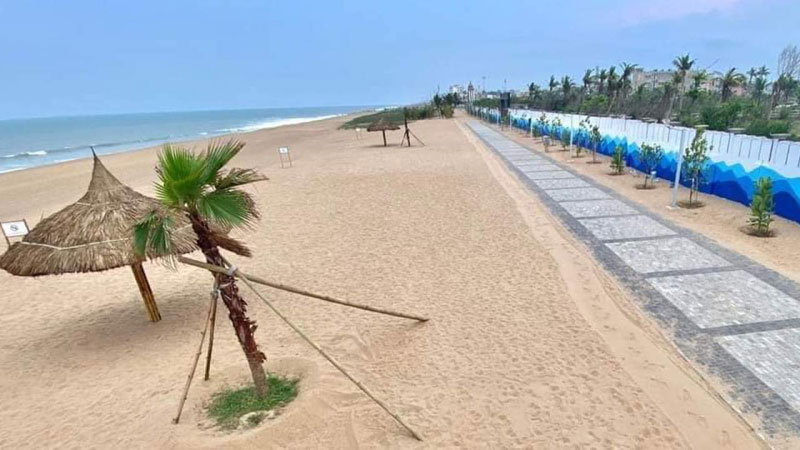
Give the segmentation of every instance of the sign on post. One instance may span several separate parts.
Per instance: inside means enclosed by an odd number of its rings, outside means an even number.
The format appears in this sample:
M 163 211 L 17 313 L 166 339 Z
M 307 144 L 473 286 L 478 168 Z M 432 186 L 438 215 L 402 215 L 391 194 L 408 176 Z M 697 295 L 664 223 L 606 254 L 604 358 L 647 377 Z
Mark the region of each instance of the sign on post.
M 288 147 L 279 147 L 278 152 L 279 150 L 279 156 L 280 160 L 281 168 L 284 168 L 286 163 L 288 162 L 288 167 L 292 167 L 292 162 L 290 152 Z
M 21 220 L 5 222 L 0 222 L 4 237 L 6 241 L 9 246 L 11 245 L 9 238 L 16 237 L 22 237 L 26 236 L 29 232 L 29 228 L 25 219 Z

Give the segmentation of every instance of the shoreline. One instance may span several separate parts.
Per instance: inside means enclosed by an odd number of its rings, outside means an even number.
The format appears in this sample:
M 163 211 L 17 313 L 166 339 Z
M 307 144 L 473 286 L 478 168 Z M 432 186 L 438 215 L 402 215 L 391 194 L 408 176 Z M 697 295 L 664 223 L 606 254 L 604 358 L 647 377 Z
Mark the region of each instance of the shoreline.
M 116 155 L 134 153 L 159 148 L 166 143 L 182 144 L 202 142 L 237 135 L 247 135 L 261 131 L 278 129 L 288 127 L 343 118 L 350 118 L 373 110 L 361 110 L 356 112 L 320 116 L 309 118 L 292 118 L 275 120 L 282 123 L 249 129 L 253 126 L 245 126 L 225 133 L 201 135 L 174 140 L 150 141 L 139 146 L 130 147 L 105 153 L 97 152 L 97 156 L 106 158 Z M 0 181 L 4 180 L 5 175 L 18 174 L 44 168 L 51 168 L 90 159 L 91 153 L 85 156 L 52 162 L 28 167 L 0 170 Z

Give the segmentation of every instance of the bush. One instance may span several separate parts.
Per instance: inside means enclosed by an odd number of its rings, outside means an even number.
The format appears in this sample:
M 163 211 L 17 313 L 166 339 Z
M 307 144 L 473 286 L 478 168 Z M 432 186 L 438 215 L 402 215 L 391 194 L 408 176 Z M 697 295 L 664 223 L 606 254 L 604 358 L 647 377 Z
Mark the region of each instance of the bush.
M 790 123 L 788 120 L 778 120 L 756 119 L 751 122 L 745 129 L 745 134 L 759 136 L 771 137 L 774 134 L 790 133 Z
M 441 109 L 441 113 L 443 117 L 448 118 L 452 118 L 454 114 L 454 110 L 452 106 L 450 104 L 446 103 L 442 105 Z
M 748 222 L 756 234 L 760 236 L 769 236 L 769 226 L 773 220 L 772 216 L 774 205 L 774 201 L 772 189 L 772 180 L 767 177 L 762 177 L 754 183 L 755 187 L 755 191 L 751 205 L 751 214 Z
M 625 168 L 625 152 L 622 146 L 617 145 L 613 154 L 611 162 L 611 167 L 613 174 L 618 175 L 623 175 Z
M 590 130 L 589 134 L 592 147 L 592 162 L 596 164 L 596 154 L 600 143 L 602 139 L 599 129 L 598 125 L 593 125 Z
M 642 144 L 639 157 L 645 174 L 644 184 L 643 186 L 646 190 L 648 180 L 652 178 L 652 173 L 656 170 L 663 156 L 663 148 L 659 145 Z
M 725 131 L 729 128 L 734 126 L 737 119 L 745 106 L 739 101 L 732 101 L 713 106 L 708 106 L 703 109 L 701 113 L 702 122 L 708 126 L 709 130 Z

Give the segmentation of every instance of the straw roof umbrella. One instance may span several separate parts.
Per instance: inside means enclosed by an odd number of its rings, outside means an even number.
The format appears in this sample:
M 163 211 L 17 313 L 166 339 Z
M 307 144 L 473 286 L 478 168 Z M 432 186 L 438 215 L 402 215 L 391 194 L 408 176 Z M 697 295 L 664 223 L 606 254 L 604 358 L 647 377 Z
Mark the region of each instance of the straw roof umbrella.
M 110 173 L 93 152 L 94 165 L 92 177 L 87 191 L 81 199 L 41 221 L 21 242 L 14 243 L 0 258 L 0 267 L 13 275 L 24 276 L 34 276 L 103 271 L 123 266 L 131 266 L 151 321 L 157 321 L 161 318 L 150 287 L 142 267 L 143 258 L 136 256 L 132 243 L 132 227 L 144 214 L 163 207 L 157 200 L 143 195 L 124 185 Z M 195 236 L 187 218 L 175 217 L 177 223 L 173 249 L 176 254 L 188 253 L 196 249 Z
M 368 126 L 367 131 L 369 132 L 380 131 L 383 133 L 383 137 L 384 147 L 388 146 L 387 145 L 385 130 L 398 130 L 401 128 L 398 126 L 387 122 L 382 118 L 375 122 L 374 122 Z

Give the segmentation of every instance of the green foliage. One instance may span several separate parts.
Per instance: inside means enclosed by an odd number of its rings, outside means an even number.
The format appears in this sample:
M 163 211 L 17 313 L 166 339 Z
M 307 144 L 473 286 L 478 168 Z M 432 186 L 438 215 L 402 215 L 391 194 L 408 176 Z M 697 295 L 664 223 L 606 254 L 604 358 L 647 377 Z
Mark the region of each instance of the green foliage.
M 623 174 L 626 166 L 625 163 L 625 152 L 622 146 L 617 145 L 611 159 L 611 168 L 614 174 L 621 175 Z
M 790 129 L 791 123 L 787 120 L 756 119 L 749 124 L 745 129 L 745 133 L 750 135 L 770 137 L 774 134 L 790 133 Z
M 223 169 L 244 148 L 244 143 L 233 140 L 225 142 L 210 143 L 204 152 L 197 154 L 185 148 L 165 144 L 159 154 L 156 169 L 158 180 L 155 185 L 156 196 L 165 207 L 167 211 L 151 211 L 134 226 L 133 245 L 139 255 L 150 254 L 168 256 L 173 245 L 169 242 L 175 221 L 171 218 L 171 214 L 185 214 L 198 217 L 204 221 L 225 228 L 250 226 L 258 217 L 258 212 L 250 195 L 238 188 L 243 185 L 265 180 L 263 176 L 251 169 Z
M 743 102 L 739 101 L 730 101 L 728 102 L 704 107 L 701 113 L 701 117 L 702 123 L 706 124 L 710 130 L 724 131 L 734 126 L 744 108 Z
M 566 129 L 563 129 L 560 136 L 560 140 L 563 150 L 567 150 L 570 144 L 570 131 Z
M 682 174 L 684 178 L 690 185 L 690 195 L 688 204 L 691 207 L 696 196 L 700 185 L 704 182 L 707 163 L 709 158 L 707 154 L 710 149 L 705 138 L 703 130 L 699 129 L 697 132 L 690 146 L 685 149 L 683 157 L 683 163 Z
M 258 411 L 268 411 L 291 402 L 298 394 L 298 380 L 281 377 L 270 374 L 268 378 L 269 394 L 262 398 L 257 397 L 253 387 L 248 387 L 235 390 L 228 390 L 215 394 L 207 408 L 207 414 L 221 427 L 225 429 L 234 429 L 238 426 L 240 417 L 248 413 Z
M 448 118 L 452 118 L 454 114 L 454 110 L 453 106 L 448 103 L 444 103 L 440 109 L 440 110 L 442 117 Z
M 754 183 L 755 190 L 751 206 L 751 213 L 748 222 L 758 236 L 769 236 L 769 227 L 773 220 L 772 215 L 774 207 L 774 201 L 772 189 L 773 187 L 772 180 L 767 177 L 762 177 Z
M 602 136 L 597 125 L 592 125 L 589 131 L 589 135 L 592 146 L 591 148 L 592 152 L 592 161 L 596 163 L 596 153 L 600 143 L 602 139 Z
M 647 188 L 647 183 L 650 178 L 652 173 L 657 167 L 663 157 L 663 148 L 659 145 L 642 144 L 639 157 L 645 172 L 644 188 Z

